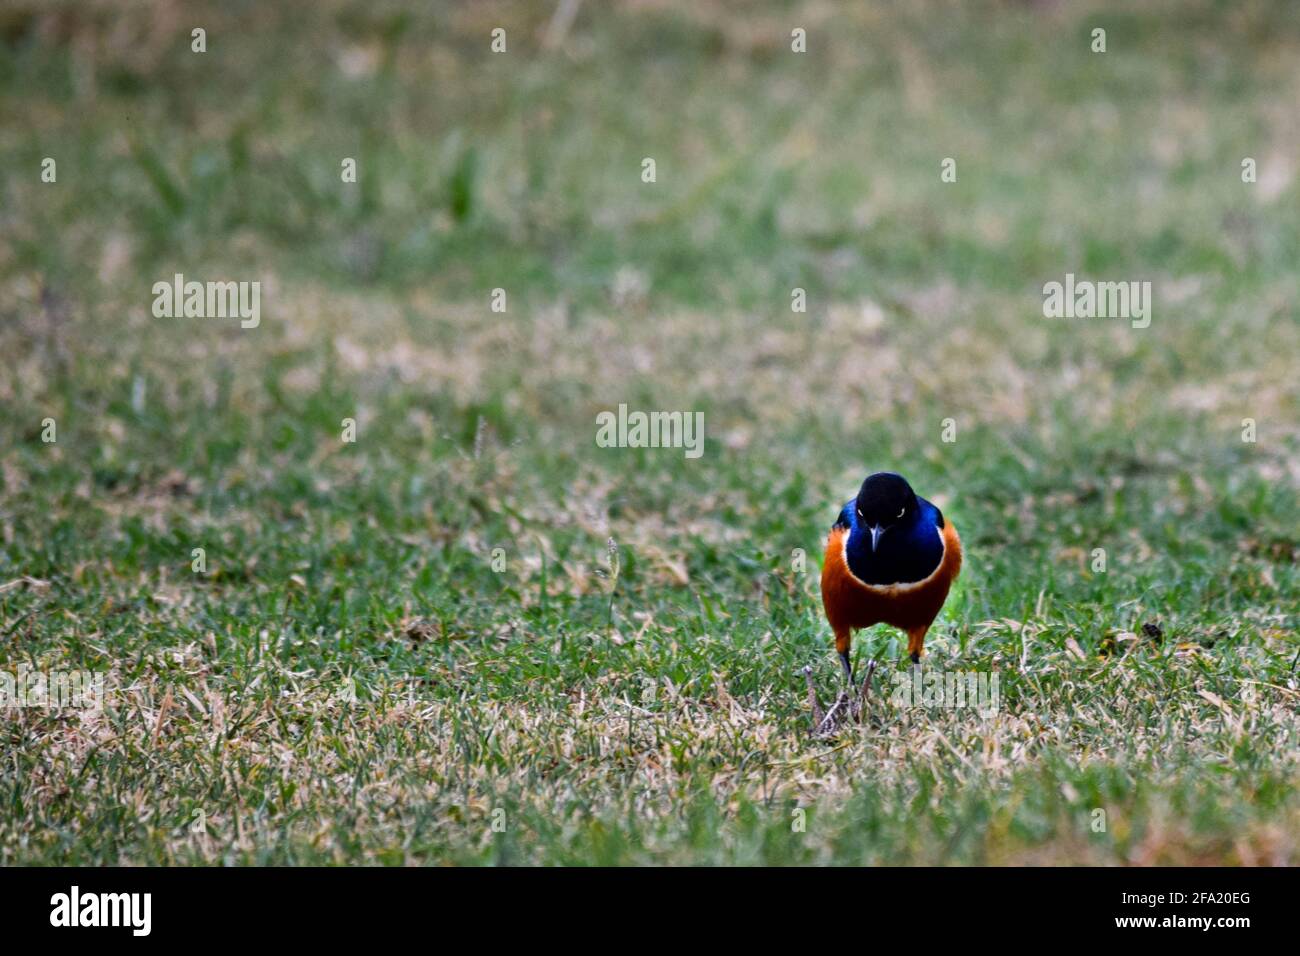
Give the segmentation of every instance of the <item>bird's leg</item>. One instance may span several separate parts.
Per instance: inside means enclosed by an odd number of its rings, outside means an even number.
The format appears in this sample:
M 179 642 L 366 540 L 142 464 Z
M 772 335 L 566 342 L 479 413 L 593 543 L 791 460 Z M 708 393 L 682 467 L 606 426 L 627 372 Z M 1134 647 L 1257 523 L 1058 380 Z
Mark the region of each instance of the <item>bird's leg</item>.
M 848 690 L 841 690 L 829 710 L 823 713 L 815 692 L 811 675 L 811 668 L 805 667 L 805 678 L 807 683 L 809 703 L 813 713 L 813 736 L 820 737 L 833 734 L 846 719 L 856 715 L 858 707 L 855 694 L 851 696 Z M 835 628 L 836 648 L 849 688 L 854 689 L 853 671 L 850 658 L 851 632 L 849 628 Z
M 923 647 L 925 636 L 930 626 L 926 626 L 912 629 L 908 631 L 908 651 L 911 662 L 915 665 L 919 665 L 920 658 L 923 652 Z
M 836 649 L 847 681 L 851 690 L 854 686 L 853 671 L 850 659 L 851 641 L 851 628 L 835 628 L 835 639 Z

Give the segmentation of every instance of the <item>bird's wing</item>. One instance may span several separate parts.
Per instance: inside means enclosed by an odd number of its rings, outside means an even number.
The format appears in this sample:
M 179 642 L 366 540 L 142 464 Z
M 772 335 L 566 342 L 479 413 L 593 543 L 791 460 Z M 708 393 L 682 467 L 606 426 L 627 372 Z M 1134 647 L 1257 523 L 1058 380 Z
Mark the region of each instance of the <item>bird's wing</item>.
M 935 517 L 936 527 L 942 530 L 945 526 L 945 519 L 940 509 L 931 502 L 918 496 L 919 501 L 921 502 L 923 507 L 927 507 L 933 511 Z

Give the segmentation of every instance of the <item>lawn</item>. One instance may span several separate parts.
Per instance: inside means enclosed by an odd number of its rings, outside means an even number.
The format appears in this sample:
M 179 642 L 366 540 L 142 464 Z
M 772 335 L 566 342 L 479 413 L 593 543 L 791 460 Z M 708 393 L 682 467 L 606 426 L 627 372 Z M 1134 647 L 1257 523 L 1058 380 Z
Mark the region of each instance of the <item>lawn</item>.
M 0 18 L 0 672 L 85 670 L 104 675 L 103 708 L 7 707 L 0 716 L 0 864 L 644 864 L 1300 864 L 1300 571 L 1300 20 L 1287 3 L 740 3 L 645 0 L 583 4 L 566 31 L 551 3 L 228 2 L 11 2 Z M 801 668 L 831 697 L 841 680 L 817 586 L 828 527 L 869 471 L 899 470 L 957 526 L 966 569 L 927 641 L 925 670 L 997 677 L 998 710 L 899 704 L 888 692 L 908 667 L 902 635 L 883 627 L 857 636 L 855 658 L 881 661 L 865 722 L 813 739 Z M 1152 318 L 1045 318 L 1043 285 L 1067 277 L 1152 283 Z M 618 408 L 704 413 L 704 451 L 598 446 L 597 415 Z M 154 316 L 154 283 L 260 281 L 260 320 Z

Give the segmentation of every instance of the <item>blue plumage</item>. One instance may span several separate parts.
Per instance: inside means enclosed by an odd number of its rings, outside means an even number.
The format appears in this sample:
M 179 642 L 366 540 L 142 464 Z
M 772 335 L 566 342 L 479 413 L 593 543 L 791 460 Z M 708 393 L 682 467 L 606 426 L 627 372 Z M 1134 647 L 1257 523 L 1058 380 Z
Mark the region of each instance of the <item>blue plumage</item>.
M 956 530 L 932 503 L 918 496 L 902 476 L 891 472 L 876 472 L 865 479 L 856 498 L 843 508 L 827 539 L 821 582 L 823 605 L 835 637 L 835 647 L 847 678 L 853 680 L 850 652 L 853 631 L 886 623 L 907 633 L 909 659 L 918 664 L 924 648 L 925 637 L 946 600 L 951 585 L 960 572 L 963 555 Z
M 846 549 L 849 567 L 855 577 L 867 584 L 881 585 L 914 583 L 925 579 L 939 566 L 944 554 L 944 547 L 940 531 L 944 523 L 941 511 L 926 499 L 916 496 L 917 507 L 899 523 L 889 527 L 880 535 L 873 551 L 870 531 L 857 515 L 857 500 L 849 501 L 842 511 L 836 524 L 849 529 L 849 537 Z

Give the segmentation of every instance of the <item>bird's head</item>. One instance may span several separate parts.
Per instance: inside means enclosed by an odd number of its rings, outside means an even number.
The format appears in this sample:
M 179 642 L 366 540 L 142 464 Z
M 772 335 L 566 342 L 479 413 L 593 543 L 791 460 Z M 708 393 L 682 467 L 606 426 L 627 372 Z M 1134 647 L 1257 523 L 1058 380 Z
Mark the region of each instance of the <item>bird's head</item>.
M 857 522 L 870 533 L 872 551 L 876 550 L 883 535 L 895 526 L 907 526 L 916 519 L 919 509 L 917 497 L 906 480 L 896 473 L 882 472 L 870 475 L 863 483 L 856 499 Z

